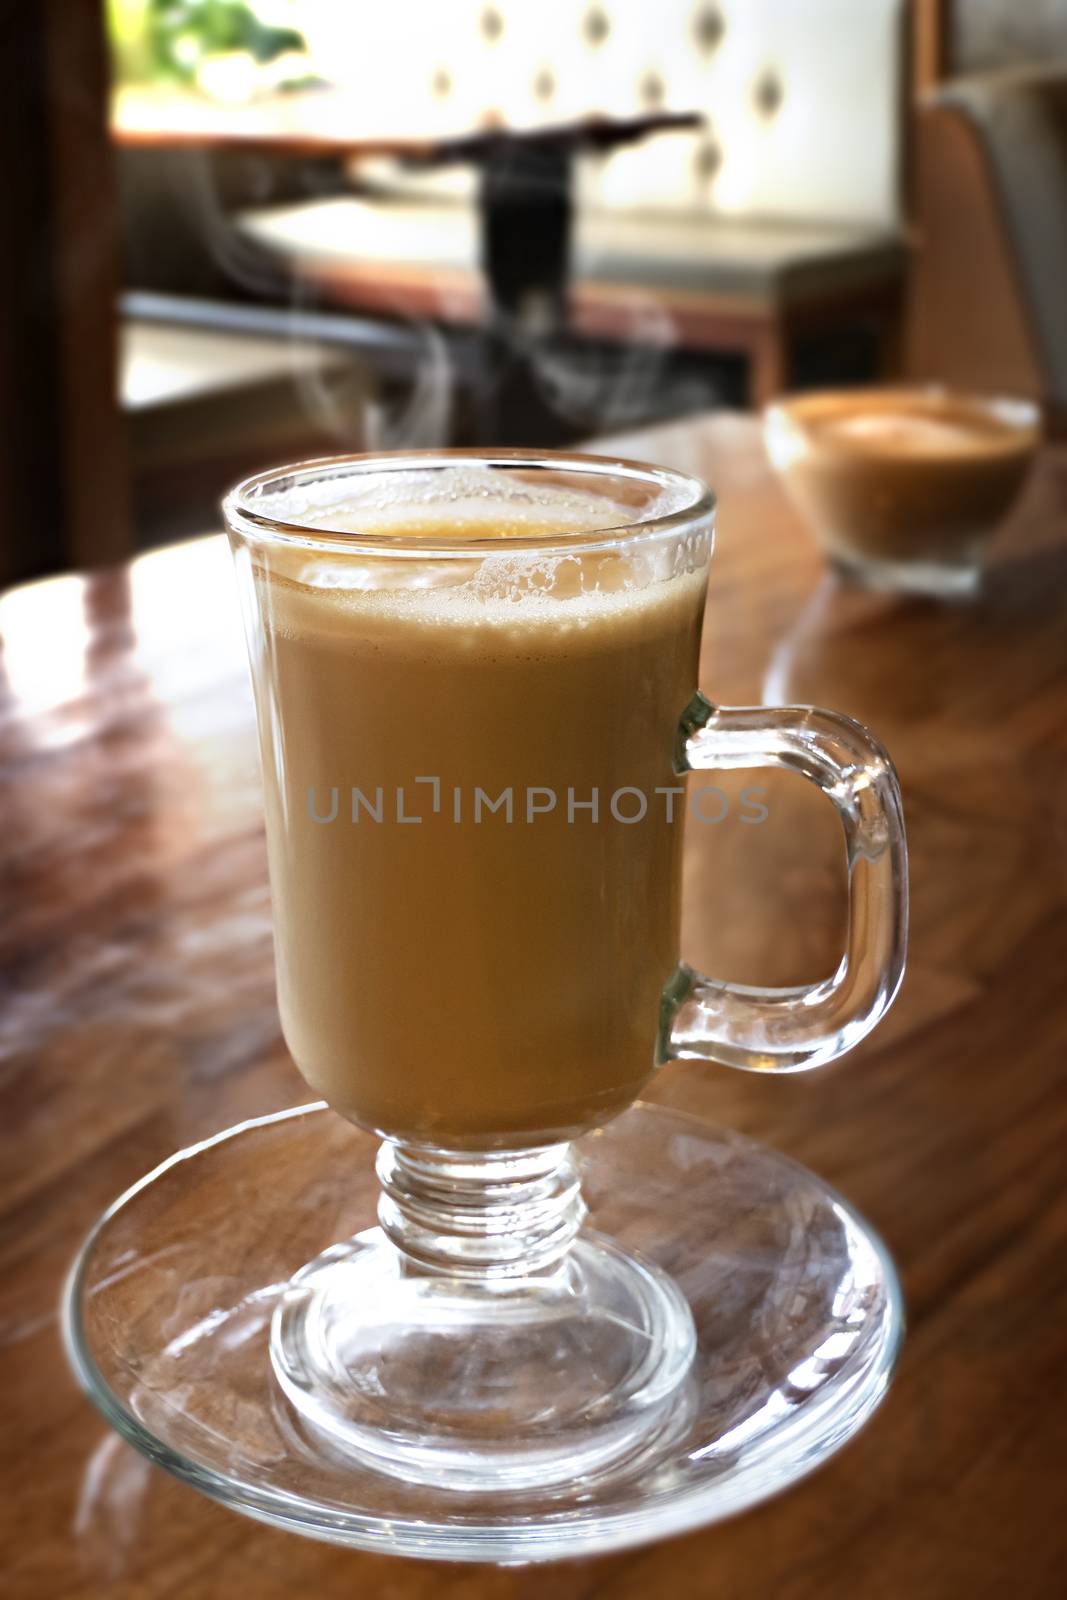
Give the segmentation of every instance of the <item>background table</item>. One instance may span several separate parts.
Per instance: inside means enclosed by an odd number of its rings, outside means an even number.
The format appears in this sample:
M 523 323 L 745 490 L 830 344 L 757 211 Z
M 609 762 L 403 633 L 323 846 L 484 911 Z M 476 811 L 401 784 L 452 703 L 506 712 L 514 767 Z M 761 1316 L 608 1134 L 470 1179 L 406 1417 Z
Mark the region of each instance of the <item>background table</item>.
M 123 89 L 113 97 L 111 131 L 127 176 L 126 217 L 137 216 L 156 187 L 166 204 L 152 207 L 135 226 L 134 258 L 173 274 L 182 246 L 155 254 L 175 226 L 175 196 L 184 190 L 178 172 L 196 173 L 186 204 L 204 191 L 204 174 L 182 158 L 220 163 L 213 178 L 228 210 L 246 190 L 235 221 L 245 249 L 261 250 L 281 278 L 294 277 L 329 306 L 405 322 L 429 318 L 444 326 L 480 327 L 516 286 L 539 289 L 540 338 L 546 309 L 579 341 L 659 341 L 665 327 L 685 350 L 743 357 L 751 402 L 763 405 L 787 387 L 799 352 L 846 330 L 869 344 L 878 371 L 898 367 L 906 251 L 897 232 L 869 222 L 719 215 L 703 210 L 651 213 L 583 208 L 575 222 L 566 313 L 551 303 L 553 247 L 545 242 L 561 225 L 546 197 L 563 198 L 570 190 L 569 166 L 522 172 L 506 149 L 491 157 L 499 169 L 493 204 L 505 203 L 501 228 L 507 257 L 489 271 L 495 292 L 487 297 L 480 240 L 487 185 L 478 207 L 432 199 L 417 169 L 412 193 L 390 174 L 391 199 L 356 197 L 349 193 L 364 161 L 434 164 L 482 148 L 482 166 L 505 129 L 450 138 L 368 136 L 359 105 L 341 90 L 321 88 L 276 94 L 243 106 L 216 102 L 187 91 Z M 648 133 L 701 124 L 701 116 L 656 112 L 631 119 L 591 118 L 509 136 L 536 144 L 570 129 L 572 151 L 634 142 Z M 532 213 L 520 249 L 507 248 L 516 228 L 508 200 L 518 189 Z M 159 240 L 146 258 L 146 233 Z M 160 181 L 161 159 L 171 180 Z
M 913 953 L 903 993 L 887 1024 L 842 1065 L 781 1082 L 688 1065 L 664 1070 L 653 1096 L 698 1109 L 795 1155 L 834 1181 L 883 1231 L 903 1271 L 911 1328 L 896 1386 L 866 1432 L 826 1468 L 780 1499 L 731 1523 L 639 1551 L 544 1571 L 453 1568 L 344 1552 L 265 1529 L 214 1506 L 153 1468 L 113 1435 L 74 1387 L 59 1347 L 56 1310 L 63 1272 L 100 1207 L 171 1150 L 244 1117 L 308 1099 L 279 1038 L 251 706 L 226 549 L 216 538 L 161 552 L 111 574 L 56 579 L 0 598 L 0 872 L 4 914 L 0 922 L 0 1125 L 2 1129 L 0 1367 L 5 1392 L 0 1527 L 10 1600 L 380 1596 L 385 1600 L 541 1600 L 648 1600 L 674 1592 L 693 1600 L 997 1600 L 1062 1594 L 1067 1201 L 1064 1196 L 1067 887 L 1067 455 L 1048 453 L 1001 539 L 986 600 L 957 611 L 852 594 L 833 585 L 770 475 L 751 421 L 723 416 L 635 435 L 610 447 L 704 474 L 721 490 L 721 529 L 710 594 L 701 682 L 718 700 L 819 699 L 870 720 L 896 756 L 904 787 L 913 863 Z M 785 774 L 769 786 L 764 827 L 690 829 L 686 866 L 686 955 L 724 975 L 789 983 L 828 971 L 840 938 L 840 845 L 825 804 Z

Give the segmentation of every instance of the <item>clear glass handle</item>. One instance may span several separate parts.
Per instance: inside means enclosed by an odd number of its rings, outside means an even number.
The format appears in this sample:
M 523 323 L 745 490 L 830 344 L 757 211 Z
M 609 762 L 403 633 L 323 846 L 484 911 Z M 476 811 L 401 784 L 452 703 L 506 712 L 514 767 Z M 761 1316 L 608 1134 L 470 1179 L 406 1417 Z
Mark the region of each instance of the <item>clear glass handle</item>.
M 907 928 L 907 857 L 899 782 L 887 753 L 865 728 L 848 716 L 815 708 L 715 707 L 698 693 L 681 719 L 676 757 L 677 771 L 781 767 L 802 773 L 834 802 L 845 832 L 849 890 L 847 946 L 835 974 L 820 983 L 791 989 L 763 989 L 711 980 L 683 965 L 665 999 L 662 1053 L 665 1059 L 703 1059 L 754 1071 L 803 1071 L 831 1061 L 856 1045 L 884 1015 L 901 983 L 905 963 Z

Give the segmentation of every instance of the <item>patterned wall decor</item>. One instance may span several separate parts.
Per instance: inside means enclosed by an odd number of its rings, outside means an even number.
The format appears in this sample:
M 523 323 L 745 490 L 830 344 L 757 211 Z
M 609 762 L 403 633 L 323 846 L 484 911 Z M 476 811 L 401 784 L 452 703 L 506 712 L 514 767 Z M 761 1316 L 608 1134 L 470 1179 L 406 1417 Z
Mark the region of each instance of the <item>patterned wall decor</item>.
M 350 88 L 368 133 L 443 134 L 501 122 L 527 126 L 595 112 L 624 116 L 651 109 L 702 110 L 709 120 L 705 132 L 665 135 L 587 165 L 581 179 L 585 200 L 611 207 L 695 208 L 734 213 L 889 222 L 896 217 L 900 120 L 901 25 L 904 0 L 302 0 L 302 23 L 323 70 Z M 469 174 L 453 174 L 440 187 L 456 193 L 470 186 Z

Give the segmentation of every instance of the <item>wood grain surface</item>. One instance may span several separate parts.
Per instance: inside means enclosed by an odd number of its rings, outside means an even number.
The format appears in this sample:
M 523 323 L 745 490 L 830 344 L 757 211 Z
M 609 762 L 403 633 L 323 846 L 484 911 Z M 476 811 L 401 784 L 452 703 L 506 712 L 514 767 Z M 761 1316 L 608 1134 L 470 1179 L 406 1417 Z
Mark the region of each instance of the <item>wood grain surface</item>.
M 368 1596 L 397 1600 L 650 1600 L 673 1594 L 696 1600 L 1042 1600 L 1062 1594 L 1067 1553 L 1062 1505 L 1067 1361 L 1063 1156 L 1067 1103 L 1067 453 L 1046 453 L 1011 524 L 998 535 L 986 598 L 965 610 L 875 598 L 837 588 L 768 471 L 753 421 L 727 416 L 660 427 L 609 446 L 706 475 L 722 499 L 701 679 L 718 701 L 819 700 L 869 720 L 897 757 L 913 853 L 913 958 L 890 1020 L 847 1061 L 812 1076 L 777 1081 L 693 1066 L 665 1069 L 653 1092 L 759 1137 L 820 1170 L 879 1226 L 902 1268 L 911 1325 L 902 1365 L 887 1402 L 859 1439 L 799 1488 L 733 1522 L 639 1551 L 546 1569 L 452 1567 L 349 1553 L 263 1528 L 203 1500 L 121 1444 L 76 1389 L 59 1346 L 56 1312 L 62 1278 L 85 1231 L 108 1200 L 172 1150 L 241 1118 L 308 1098 L 279 1038 L 251 704 L 227 552 L 218 538 L 158 552 L 114 573 L 59 578 L 0 596 L 0 976 L 5 994 L 0 1024 L 0 1372 L 4 1386 L 0 1534 L 9 1600 L 135 1600 Z M 690 830 L 686 868 L 686 956 L 723 976 L 785 983 L 828 971 L 840 941 L 840 844 L 828 808 L 788 777 L 770 787 L 764 827 Z

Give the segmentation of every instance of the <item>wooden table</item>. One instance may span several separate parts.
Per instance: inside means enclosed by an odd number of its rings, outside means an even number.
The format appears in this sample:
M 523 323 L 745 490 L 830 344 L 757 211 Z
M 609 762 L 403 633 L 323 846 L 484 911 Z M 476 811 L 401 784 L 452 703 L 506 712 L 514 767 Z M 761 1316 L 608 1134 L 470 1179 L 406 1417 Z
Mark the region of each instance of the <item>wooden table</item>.
M 0 1340 L 6 1396 L 0 1515 L 9 1600 L 198 1600 L 221 1596 L 489 1600 L 641 1600 L 674 1593 L 692 1600 L 1034 1600 L 1063 1594 L 1062 1409 L 1067 1382 L 1064 1188 L 1067 894 L 1067 455 L 1049 452 L 998 547 L 986 601 L 958 611 L 851 595 L 834 587 L 771 477 L 750 420 L 726 417 L 674 425 L 626 439 L 625 450 L 705 474 L 721 490 L 721 531 L 709 603 L 702 683 L 721 701 L 815 697 L 870 719 L 895 753 L 903 780 L 912 848 L 914 921 L 910 973 L 890 1021 L 844 1064 L 808 1077 L 775 1081 L 697 1067 L 666 1069 L 655 1095 L 699 1108 L 810 1163 L 843 1189 L 882 1230 L 903 1269 L 911 1326 L 899 1377 L 882 1411 L 846 1452 L 786 1496 L 731 1523 L 641 1551 L 545 1570 L 451 1568 L 343 1552 L 259 1527 L 199 1498 L 121 1444 L 76 1390 L 59 1348 L 55 1313 L 63 1271 L 99 1208 L 168 1152 L 243 1117 L 307 1098 L 279 1039 L 250 699 L 226 552 L 219 539 L 176 547 L 109 574 L 55 579 L 2 598 L 0 967 L 7 995 L 0 1025 L 3 1229 Z M 839 847 L 829 810 L 788 776 L 772 792 L 763 829 L 692 831 L 687 862 L 687 954 L 725 975 L 787 982 L 828 970 L 839 936 Z

